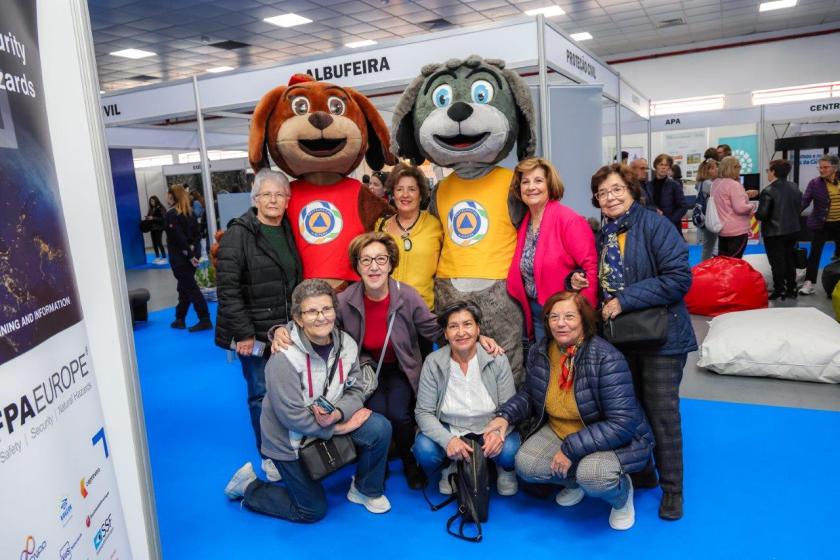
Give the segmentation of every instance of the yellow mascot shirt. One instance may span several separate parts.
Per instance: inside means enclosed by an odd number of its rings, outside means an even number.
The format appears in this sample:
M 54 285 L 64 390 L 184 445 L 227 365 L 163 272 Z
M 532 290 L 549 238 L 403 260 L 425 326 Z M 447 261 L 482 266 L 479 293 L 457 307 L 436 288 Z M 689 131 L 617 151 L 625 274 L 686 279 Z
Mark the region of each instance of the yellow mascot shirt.
M 437 272 L 437 278 L 478 278 L 499 280 L 506 279 L 516 246 L 517 232 L 511 221 L 508 208 L 509 189 L 513 173 L 508 168 L 496 167 L 487 175 L 474 179 L 463 179 L 453 173 L 441 181 L 436 191 L 437 210 L 444 232 L 444 242 Z

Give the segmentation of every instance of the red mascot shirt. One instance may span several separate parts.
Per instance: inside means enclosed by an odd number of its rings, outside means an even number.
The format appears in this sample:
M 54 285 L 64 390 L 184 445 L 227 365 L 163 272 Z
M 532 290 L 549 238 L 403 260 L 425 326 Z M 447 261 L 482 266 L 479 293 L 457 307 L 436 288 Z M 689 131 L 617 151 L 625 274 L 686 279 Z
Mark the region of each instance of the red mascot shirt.
M 313 184 L 303 180 L 296 180 L 291 183 L 291 198 L 288 205 L 288 215 L 291 221 L 297 248 L 302 261 L 304 278 L 340 279 L 350 281 L 356 281 L 360 279 L 351 267 L 348 254 L 349 243 L 358 235 L 366 231 L 358 214 L 358 204 L 360 189 L 364 188 L 360 182 L 351 178 L 345 178 L 336 184 L 327 186 Z

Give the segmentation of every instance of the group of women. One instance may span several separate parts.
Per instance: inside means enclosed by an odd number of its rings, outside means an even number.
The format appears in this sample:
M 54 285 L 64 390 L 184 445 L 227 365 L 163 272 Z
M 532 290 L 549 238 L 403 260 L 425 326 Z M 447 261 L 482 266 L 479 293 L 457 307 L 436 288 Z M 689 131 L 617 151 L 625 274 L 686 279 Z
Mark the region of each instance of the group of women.
M 485 455 L 495 461 L 498 494 L 515 495 L 520 481 L 561 486 L 555 502 L 569 508 L 588 495 L 611 504 L 610 526 L 621 531 L 634 523 L 633 488 L 662 486 L 660 517 L 673 520 L 682 517 L 682 441 L 678 390 L 687 354 L 697 346 L 683 298 L 691 284 L 687 246 L 668 219 L 647 208 L 644 193 L 634 173 L 622 163 L 600 168 L 591 179 L 592 203 L 601 210 L 603 225 L 596 238 L 586 219 L 561 203 L 565 187 L 550 162 L 533 157 L 516 166 L 510 194 L 527 206 L 507 281 L 509 293 L 523 308 L 529 347 L 524 384 L 515 388 L 510 365 L 495 341 L 481 336 L 482 310 L 470 301 L 458 301 L 434 314 L 433 280 L 443 236 L 438 218 L 420 209 L 430 190 L 420 170 L 402 163 L 392 170 L 386 185 L 397 213 L 377 223 L 376 231 L 358 236 L 349 247 L 350 261 L 362 280 L 337 295 L 321 280 L 305 280 L 292 292 L 292 323 L 276 330 L 265 375 L 267 389 L 262 411 L 262 453 L 276 464 L 285 485 L 259 481 L 249 462 L 237 471 L 224 491 L 253 510 L 295 521 L 316 521 L 327 513 L 323 488 L 304 473 L 297 455 L 302 438 L 350 434 L 360 456 L 347 498 L 378 514 L 391 509 L 384 493 L 388 444 L 393 436 L 409 487 L 418 488 L 439 477 L 438 490 L 451 493 L 446 473 L 456 461 L 468 459 L 468 448 L 460 436 L 477 433 Z M 664 344 L 644 350 L 620 351 L 598 336 L 598 318 L 611 319 L 650 307 L 664 307 L 668 332 Z M 332 404 L 326 408 L 315 402 L 320 395 Z M 420 342 L 438 343 L 435 352 Z

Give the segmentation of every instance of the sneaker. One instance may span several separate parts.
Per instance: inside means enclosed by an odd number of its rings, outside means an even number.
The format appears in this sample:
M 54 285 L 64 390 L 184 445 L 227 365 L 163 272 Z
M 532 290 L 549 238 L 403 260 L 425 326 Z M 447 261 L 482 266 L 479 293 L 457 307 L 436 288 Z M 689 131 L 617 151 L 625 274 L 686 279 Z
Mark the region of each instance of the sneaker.
M 518 483 L 515 470 L 508 471 L 498 467 L 497 472 L 497 491 L 500 496 L 514 496 L 518 491 Z
M 609 518 L 610 527 L 616 530 L 625 530 L 629 529 L 633 526 L 635 521 L 634 499 L 633 486 L 628 476 L 629 490 L 627 500 L 623 507 L 619 508 L 612 508 Z
M 185 329 L 186 327 L 184 320 L 180 319 L 175 319 L 170 325 L 171 328 L 176 329 Z
M 351 482 L 351 486 L 347 494 L 347 498 L 350 502 L 364 506 L 371 513 L 381 514 L 390 511 L 391 505 L 385 494 L 374 498 L 363 495 L 355 487 L 354 477 Z
M 443 469 L 441 473 L 441 478 L 438 485 L 439 492 L 444 495 L 453 495 L 453 490 L 449 482 L 449 475 L 456 471 L 456 465 L 453 461 L 449 466 Z
M 768 299 L 768 300 L 773 301 L 781 299 L 783 302 L 786 298 L 786 297 L 784 293 L 779 291 L 774 291 L 769 294 Z
M 271 482 L 277 482 L 282 480 L 282 477 L 272 460 L 268 458 L 263 458 L 261 465 L 263 471 L 266 475 L 267 480 Z
M 806 280 L 800 289 L 798 294 L 805 295 L 812 295 L 816 292 L 814 284 L 810 281 Z
M 255 473 L 251 462 L 246 462 L 241 468 L 236 471 L 231 479 L 227 484 L 224 490 L 225 495 L 232 500 L 241 499 L 244 495 L 246 488 L 258 478 Z
M 585 494 L 584 490 L 579 487 L 574 488 L 564 488 L 558 492 L 555 498 L 555 502 L 562 507 L 570 507 L 576 505 L 584 498 Z
M 200 319 L 198 323 L 188 328 L 189 333 L 196 332 L 208 330 L 212 329 L 213 325 L 209 318 L 203 318 L 205 319 Z

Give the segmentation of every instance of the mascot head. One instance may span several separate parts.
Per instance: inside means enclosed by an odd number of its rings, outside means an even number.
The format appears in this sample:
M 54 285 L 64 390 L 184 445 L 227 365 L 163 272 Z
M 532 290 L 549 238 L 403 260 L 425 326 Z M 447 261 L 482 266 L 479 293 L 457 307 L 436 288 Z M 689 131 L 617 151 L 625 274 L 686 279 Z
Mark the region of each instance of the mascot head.
M 353 171 L 365 157 L 371 168 L 378 171 L 386 164 L 397 163 L 393 155 L 388 152 L 389 136 L 387 127 L 373 104 L 364 96 L 353 89 L 316 81 L 310 75 L 296 74 L 291 79 L 288 86 L 280 86 L 268 92 L 259 102 L 253 114 L 249 138 L 249 161 L 255 172 L 269 166 L 268 155 L 286 173 L 294 177 L 300 177 L 309 173 L 324 172 L 346 175 Z
M 489 167 L 505 158 L 516 143 L 519 160 L 532 155 L 535 147 L 534 110 L 528 87 L 516 73 L 505 69 L 503 60 L 484 59 L 474 55 L 464 60 L 453 59 L 441 64 L 431 64 L 422 68 L 421 73 L 409 86 L 398 103 L 394 116 L 392 151 L 399 156 L 410 158 L 416 165 L 427 159 L 444 167 Z

